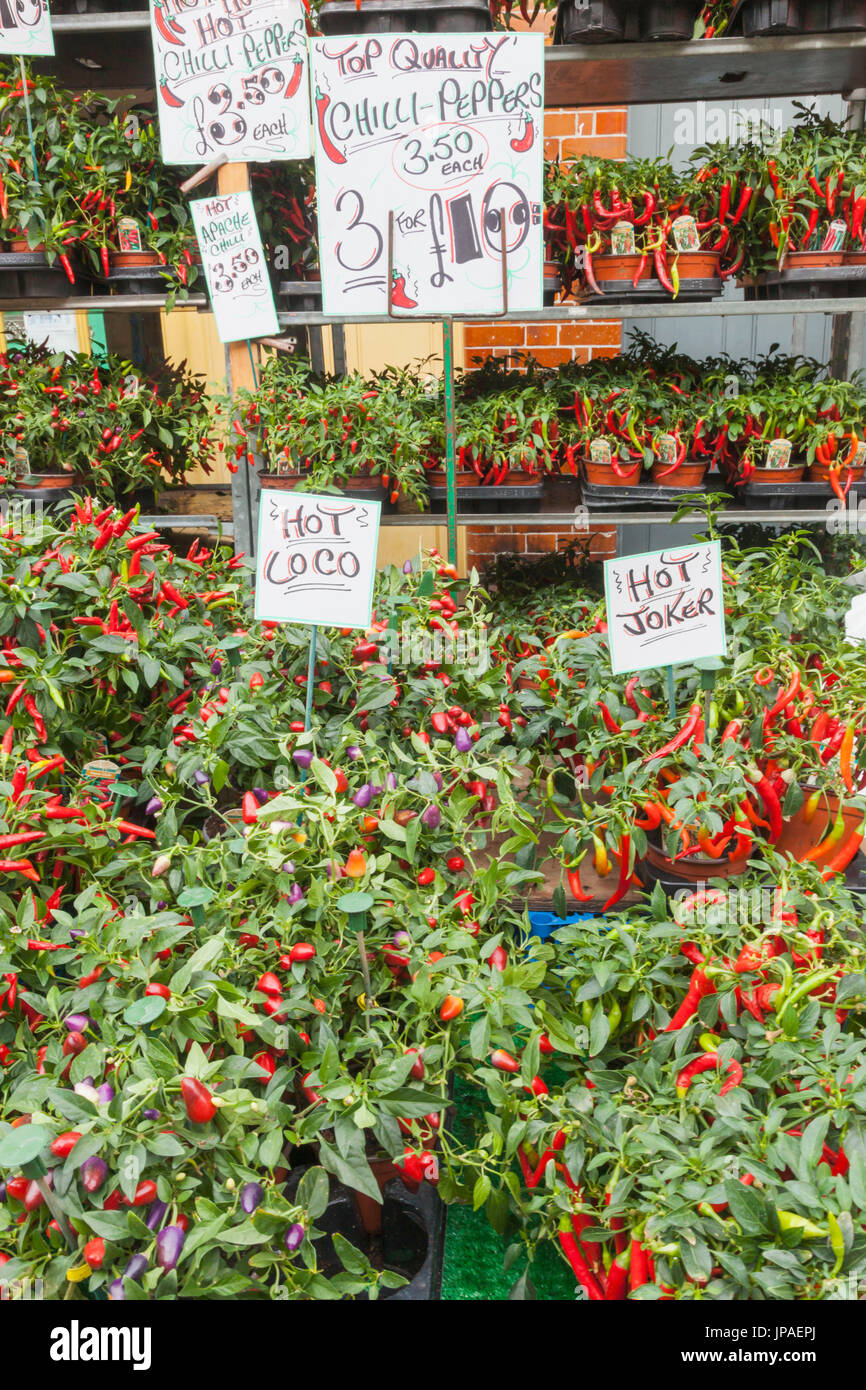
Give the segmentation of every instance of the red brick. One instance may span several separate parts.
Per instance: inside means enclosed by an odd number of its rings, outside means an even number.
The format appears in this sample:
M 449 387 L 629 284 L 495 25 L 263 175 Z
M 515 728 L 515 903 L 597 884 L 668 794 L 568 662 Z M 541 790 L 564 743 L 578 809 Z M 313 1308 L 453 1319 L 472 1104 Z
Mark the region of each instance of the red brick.
M 502 535 L 492 528 L 486 528 L 468 533 L 466 543 L 467 557 L 480 556 L 488 556 L 514 552 L 518 549 L 516 538 L 509 535 Z
M 592 350 L 592 358 L 605 357 L 613 357 L 619 355 L 619 347 L 615 346 L 605 346 L 601 347 L 594 347 Z
M 562 538 L 562 534 L 555 531 L 543 531 L 539 532 L 525 532 L 524 548 L 526 555 L 552 553 L 556 551 Z
M 617 322 L 602 321 L 594 323 L 583 322 L 560 324 L 559 329 L 559 343 L 563 345 L 587 345 L 591 346 L 612 344 L 619 345 L 621 338 L 621 325 Z
M 575 125 L 573 133 L 578 136 L 587 137 L 593 136 L 597 131 L 597 118 L 599 113 L 594 109 L 578 109 L 575 113 Z
M 467 325 L 465 329 L 465 342 L 467 346 L 477 347 L 496 346 L 522 347 L 524 343 L 525 325 L 521 323 L 510 323 L 506 324 L 489 324 Z
M 578 133 L 575 112 L 553 109 L 545 112 L 544 118 L 543 131 L 545 137 L 573 136 Z
M 537 345 L 555 345 L 557 341 L 557 325 L 550 324 L 528 323 L 525 328 L 527 348 Z
M 570 360 L 572 355 L 569 349 L 563 349 L 556 347 L 541 347 L 532 350 L 533 357 L 543 366 L 553 367 Z
M 608 108 L 596 111 L 595 130 L 596 135 L 618 135 L 625 136 L 627 132 L 627 113 L 625 109 Z M 580 134 L 586 133 L 579 130 Z
M 577 158 L 587 155 L 615 160 L 624 160 L 626 153 L 626 137 L 609 136 L 603 137 L 591 136 L 586 138 L 563 139 L 561 143 L 561 157 L 566 160 Z

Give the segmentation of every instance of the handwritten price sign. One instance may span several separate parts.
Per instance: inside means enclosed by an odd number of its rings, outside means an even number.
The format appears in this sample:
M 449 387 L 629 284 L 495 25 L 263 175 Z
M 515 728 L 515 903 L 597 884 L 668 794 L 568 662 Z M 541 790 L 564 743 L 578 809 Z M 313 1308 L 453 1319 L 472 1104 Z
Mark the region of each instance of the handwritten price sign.
M 278 322 L 260 236 L 250 193 L 244 192 L 194 201 L 190 204 L 219 336 L 222 343 L 263 336 L 278 331 Z
M 311 154 L 310 118 L 305 25 L 301 0 L 151 0 L 151 22 L 157 78 L 162 155 L 165 163 L 207 163 L 224 152 L 233 163 L 306 158 Z
M 536 35 L 403 35 L 317 39 L 310 42 L 315 115 L 319 235 L 325 311 L 378 314 L 387 304 L 389 211 L 394 213 L 392 300 L 394 310 L 430 314 L 498 312 L 502 307 L 502 243 L 504 230 L 510 310 L 531 309 L 542 305 L 542 183 L 543 39 Z
M 725 656 L 726 650 L 720 543 L 712 542 L 605 561 L 605 586 L 612 670 L 614 675 L 685 663 L 712 656 Z
M 362 502 L 333 495 L 308 495 L 263 488 L 260 497 L 255 619 L 367 628 L 370 624 L 381 506 L 380 501 Z
M 8 0 L 0 6 L 0 53 L 27 56 L 53 55 L 55 51 L 47 0 Z

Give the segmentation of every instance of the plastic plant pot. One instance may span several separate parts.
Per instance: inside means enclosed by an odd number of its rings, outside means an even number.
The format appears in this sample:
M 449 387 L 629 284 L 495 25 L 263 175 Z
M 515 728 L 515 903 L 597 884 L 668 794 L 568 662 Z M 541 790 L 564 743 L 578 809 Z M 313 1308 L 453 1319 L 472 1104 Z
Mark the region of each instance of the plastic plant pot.
M 829 31 L 843 31 L 866 30 L 866 0 L 829 0 L 829 10 L 826 27 Z
M 640 5 L 640 36 L 643 41 L 686 41 L 693 37 L 695 23 L 701 9 L 701 5 L 690 0 L 677 0 L 673 3 L 664 3 L 664 0 L 651 0 Z
M 557 30 L 559 41 L 564 44 L 579 43 L 601 43 L 622 41 L 624 37 L 626 8 L 625 0 L 592 0 L 582 4 L 575 0 L 561 0 L 558 13 Z
M 743 13 L 743 33 L 748 37 L 798 33 L 803 31 L 803 9 L 802 0 L 753 0 Z

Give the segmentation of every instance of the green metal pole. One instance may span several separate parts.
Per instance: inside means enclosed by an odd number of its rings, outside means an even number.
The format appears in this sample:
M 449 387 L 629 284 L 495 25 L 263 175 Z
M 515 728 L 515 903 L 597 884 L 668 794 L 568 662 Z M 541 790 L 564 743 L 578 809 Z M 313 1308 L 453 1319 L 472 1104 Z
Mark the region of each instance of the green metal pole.
M 454 392 L 453 336 L 453 320 L 447 317 L 443 322 L 443 345 L 444 367 L 446 457 L 448 551 L 449 564 L 456 566 L 458 553 L 457 538 L 455 460 Z

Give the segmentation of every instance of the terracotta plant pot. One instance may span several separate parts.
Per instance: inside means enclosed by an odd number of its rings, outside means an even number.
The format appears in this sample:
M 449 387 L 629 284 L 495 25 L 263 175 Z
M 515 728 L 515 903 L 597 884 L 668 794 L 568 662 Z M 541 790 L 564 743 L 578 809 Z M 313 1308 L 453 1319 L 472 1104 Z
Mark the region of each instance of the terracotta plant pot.
M 866 265 L 866 252 L 846 252 L 844 255 L 844 265 Z
M 9 250 L 14 253 L 45 253 L 45 247 L 42 242 L 31 248 L 26 238 L 15 238 L 10 240 L 9 245 Z
M 801 862 L 809 852 L 819 844 L 838 815 L 840 802 L 836 795 L 828 792 L 821 798 L 810 822 L 805 821 L 806 802 L 794 816 L 784 821 L 781 836 L 774 846 L 775 850 Z M 863 825 L 863 812 L 851 807 L 843 807 L 843 816 L 845 823 L 842 839 L 836 845 L 813 861 L 819 868 L 824 867 L 842 845 Z M 802 790 L 807 800 L 812 790 L 805 786 Z
M 808 473 L 810 481 L 830 483 L 830 471 L 829 466 L 816 461 L 809 466 Z M 842 468 L 840 472 L 840 480 L 843 487 L 847 484 L 850 471 L 852 484 L 861 481 L 866 475 L 866 465 L 861 465 L 850 469 Z
M 694 856 L 675 861 L 668 858 L 660 848 L 650 843 L 647 846 L 647 861 L 653 868 L 666 877 L 677 878 L 686 883 L 696 883 L 714 878 L 724 878 L 738 876 L 746 871 L 748 860 L 747 854 L 736 861 L 723 856 L 719 860 L 708 857 Z
M 803 480 L 806 464 L 784 468 L 764 468 L 756 467 L 755 472 L 750 481 L 757 483 L 796 483 Z
M 639 254 L 621 256 L 611 255 L 593 257 L 593 270 L 598 283 L 633 281 L 642 258 Z M 640 281 L 653 279 L 652 260 L 648 257 L 640 277 Z
M 711 251 L 700 251 L 680 252 L 676 261 L 680 280 L 714 279 L 719 277 L 718 255 Z M 669 260 L 672 264 L 672 259 L 669 252 Z
M 160 264 L 158 255 L 154 252 L 147 251 L 139 252 L 112 252 L 109 256 L 109 265 L 110 269 L 138 268 L 155 266 Z
M 583 466 L 587 483 L 597 486 L 624 487 L 637 486 L 641 481 L 644 466 L 635 467 L 633 472 L 626 478 L 619 477 L 611 464 L 607 464 L 584 459 Z
M 75 472 L 58 472 L 52 473 L 29 474 L 16 482 L 16 487 L 24 490 L 70 488 L 82 485 L 84 480 L 81 475 Z
M 655 461 L 652 466 L 652 473 L 653 481 L 667 487 L 686 488 L 699 486 L 703 481 L 709 464 L 705 462 L 694 462 L 684 461 L 674 472 L 666 472 L 667 466 Z
M 520 470 L 508 470 L 502 484 L 510 487 L 519 486 L 535 486 L 539 481 L 538 476 L 528 474 Z M 455 480 L 457 488 L 466 487 L 476 487 L 481 485 L 481 480 L 473 470 L 461 470 L 455 473 Z M 433 469 L 427 471 L 427 480 L 430 486 L 437 487 L 447 487 L 447 474 L 445 469 Z M 491 483 L 490 488 L 492 494 L 497 490 Z
M 819 269 L 836 267 L 845 264 L 845 251 L 831 252 L 815 251 L 817 252 L 792 252 L 787 255 L 781 269 Z

